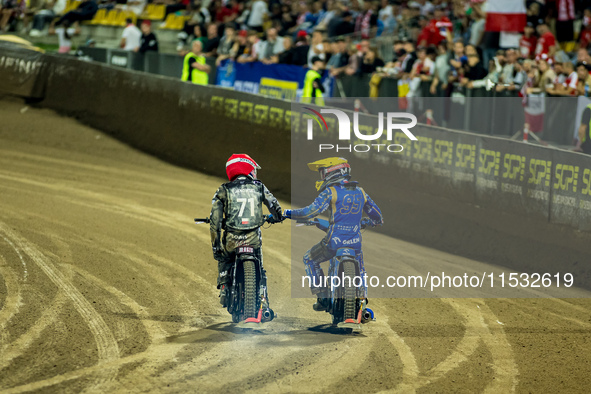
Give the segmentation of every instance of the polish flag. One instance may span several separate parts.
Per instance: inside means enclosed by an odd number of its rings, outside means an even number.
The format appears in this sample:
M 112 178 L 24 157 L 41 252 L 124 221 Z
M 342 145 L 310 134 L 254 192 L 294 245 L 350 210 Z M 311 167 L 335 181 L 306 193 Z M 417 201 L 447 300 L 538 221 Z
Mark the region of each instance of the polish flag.
M 522 32 L 526 24 L 526 9 L 524 1 L 514 0 L 488 0 L 486 4 L 486 31 L 499 32 Z

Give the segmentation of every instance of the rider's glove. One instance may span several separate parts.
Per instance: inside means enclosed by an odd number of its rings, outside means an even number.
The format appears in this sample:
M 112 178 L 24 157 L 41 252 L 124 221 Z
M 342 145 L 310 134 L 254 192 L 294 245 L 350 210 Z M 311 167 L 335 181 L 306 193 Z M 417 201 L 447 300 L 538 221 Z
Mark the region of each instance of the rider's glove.
M 272 224 L 281 223 L 283 221 L 283 217 L 280 217 L 279 220 L 276 220 L 273 215 L 269 215 L 267 221 L 268 223 Z
M 213 256 L 216 261 L 224 261 L 225 259 L 225 254 L 223 248 L 219 247 L 213 247 Z
M 291 214 L 292 210 L 290 209 L 286 209 L 283 214 L 284 217 L 290 219 L 291 219 Z
M 381 223 L 375 221 L 370 218 L 363 218 L 361 221 L 361 225 L 364 227 L 375 227 Z

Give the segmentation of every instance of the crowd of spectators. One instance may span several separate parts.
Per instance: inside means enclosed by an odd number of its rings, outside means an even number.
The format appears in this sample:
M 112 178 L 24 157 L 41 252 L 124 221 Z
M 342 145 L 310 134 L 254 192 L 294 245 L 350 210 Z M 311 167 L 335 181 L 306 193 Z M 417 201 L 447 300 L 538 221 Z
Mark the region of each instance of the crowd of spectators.
M 518 34 L 495 33 L 486 31 L 486 0 L 387 0 L 373 1 L 351 0 L 314 0 L 308 1 L 278 0 L 153 0 L 165 5 L 166 15 L 173 13 L 185 16 L 186 21 L 178 36 L 177 52 L 186 53 L 191 49 L 193 40 L 200 40 L 204 55 L 217 58 L 218 64 L 227 58 L 241 63 L 258 61 L 268 64 L 276 63 L 310 67 L 315 56 L 323 60 L 330 75 L 371 75 L 370 95 L 376 95 L 382 79 L 388 77 L 409 81 L 402 91 L 407 90 L 409 95 L 418 94 L 418 88 L 428 81 L 431 94 L 449 95 L 457 87 L 485 87 L 490 80 L 498 91 L 546 92 L 555 95 L 589 95 L 590 86 L 591 6 L 588 0 L 523 0 L 527 9 L 527 27 Z M 141 16 L 147 0 L 83 0 L 78 9 L 62 15 L 66 0 L 29 0 L 27 8 L 25 0 L 1 0 L 0 29 L 7 30 L 13 17 L 22 16 L 26 29 L 39 32 L 48 23 L 63 28 L 67 35 L 71 25 L 90 19 L 99 8 L 123 7 Z M 128 25 L 121 45 L 130 50 L 140 51 L 157 49 L 157 42 L 150 25 L 138 22 L 144 35 L 137 27 Z
M 194 38 L 202 41 L 205 55 L 217 57 L 218 64 L 227 58 L 240 63 L 259 61 L 268 64 L 276 63 L 311 67 L 311 58 L 318 57 L 324 61 L 331 76 L 371 74 L 370 95 L 377 95 L 381 80 L 386 77 L 409 81 L 405 88 L 409 95 L 418 94 L 422 82 L 429 82 L 431 94 L 448 95 L 459 87 L 473 88 L 486 87 L 489 80 L 497 91 L 544 92 L 555 95 L 589 95 L 590 82 L 591 14 L 591 5 L 579 0 L 527 0 L 527 25 L 523 32 L 507 34 L 486 31 L 486 0 L 422 0 L 412 1 L 390 0 L 373 1 L 345 0 L 300 1 L 258 0 L 248 2 L 215 0 L 208 4 L 196 0 L 186 6 L 193 11 L 179 36 L 178 51 L 183 52 Z M 170 12 L 178 12 L 182 1 L 170 5 Z

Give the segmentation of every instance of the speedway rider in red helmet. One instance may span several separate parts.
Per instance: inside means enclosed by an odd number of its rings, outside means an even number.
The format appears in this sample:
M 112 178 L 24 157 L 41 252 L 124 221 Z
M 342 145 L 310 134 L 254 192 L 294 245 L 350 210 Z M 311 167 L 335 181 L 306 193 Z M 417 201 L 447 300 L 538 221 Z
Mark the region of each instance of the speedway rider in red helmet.
M 361 244 L 361 220 L 364 212 L 368 215 L 374 225 L 383 224 L 383 219 L 380 209 L 363 189 L 359 187 L 357 182 L 350 181 L 350 166 L 345 158 L 331 157 L 307 164 L 311 171 L 318 171 L 321 179 L 316 184 L 316 188 L 320 193 L 311 205 L 300 209 L 293 210 L 285 209 L 285 218 L 300 220 L 309 220 L 328 210 L 330 226 L 325 237 L 305 253 L 303 260 L 307 275 L 312 279 L 312 283 L 320 283 L 324 273 L 319 264 L 333 258 L 340 247 L 345 246 L 356 250 L 362 278 L 365 274 Z M 324 287 L 311 287 L 312 293 L 319 297 L 313 308 L 317 311 L 325 311 L 328 306 L 329 290 Z M 364 283 L 365 293 L 368 285 Z
M 230 279 L 227 274 L 235 259 L 235 251 L 239 246 L 246 245 L 252 246 L 262 267 L 262 243 L 260 227 L 264 222 L 262 203 L 267 206 L 275 221 L 282 221 L 282 216 L 280 204 L 263 183 L 257 180 L 257 171 L 260 167 L 248 154 L 233 154 L 226 162 L 226 171 L 229 181 L 221 185 L 212 199 L 212 208 L 210 216 L 210 231 L 214 259 L 218 261 L 218 269 L 219 273 L 217 286 L 220 291 L 220 302 L 225 308 L 227 299 L 226 289 Z

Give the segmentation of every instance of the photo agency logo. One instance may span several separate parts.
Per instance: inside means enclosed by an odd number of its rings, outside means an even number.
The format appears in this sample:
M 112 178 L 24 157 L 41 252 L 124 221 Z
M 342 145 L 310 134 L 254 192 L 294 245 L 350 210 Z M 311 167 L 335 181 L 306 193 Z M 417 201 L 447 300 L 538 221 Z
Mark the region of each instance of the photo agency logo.
M 332 144 L 322 143 L 318 145 L 319 152 L 330 151 L 340 152 L 344 151 L 362 153 L 366 153 L 371 151 L 396 153 L 401 151 L 405 148 L 399 144 L 391 144 L 395 130 L 399 130 L 405 134 L 411 141 L 418 141 L 410 129 L 417 125 L 417 119 L 414 114 L 397 112 L 378 113 L 378 126 L 374 134 L 365 134 L 360 131 L 358 111 L 353 113 L 353 122 L 351 122 L 349 115 L 343 111 L 336 109 L 320 109 L 320 112 L 308 107 L 303 107 L 310 112 L 310 117 L 307 121 L 307 140 L 314 140 L 314 124 L 313 120 L 315 120 L 321 130 L 325 130 L 329 133 L 329 127 L 323 114 L 330 114 L 335 116 L 338 124 L 338 137 L 339 141 L 351 141 L 352 137 L 351 130 L 352 128 L 356 140 L 365 143 L 347 144 Z M 386 143 L 378 143 L 383 137 L 385 131 Z M 400 123 L 405 120 L 410 122 Z

